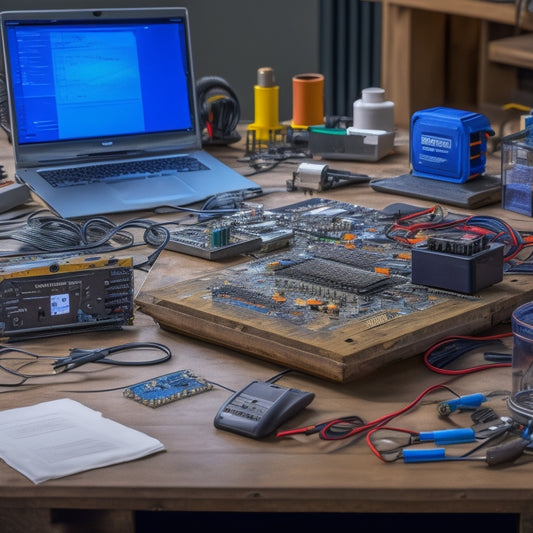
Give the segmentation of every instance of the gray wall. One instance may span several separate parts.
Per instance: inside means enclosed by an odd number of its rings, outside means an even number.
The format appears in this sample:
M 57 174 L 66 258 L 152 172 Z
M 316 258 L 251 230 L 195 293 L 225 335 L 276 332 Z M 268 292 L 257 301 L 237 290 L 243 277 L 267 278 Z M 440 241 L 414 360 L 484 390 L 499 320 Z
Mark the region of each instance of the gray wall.
M 265 2 L 254 0 L 207 0 L 159 1 L 153 4 L 150 0 L 99 0 L 0 0 L 0 10 L 97 8 L 110 7 L 134 7 L 146 5 L 163 6 L 178 5 L 189 8 L 195 73 L 197 78 L 207 75 L 221 76 L 227 80 L 235 92 L 241 105 L 241 119 L 253 121 L 254 117 L 253 87 L 256 82 L 257 69 L 266 66 L 272 67 L 276 74 L 276 80 L 280 88 L 280 120 L 289 120 L 292 116 L 292 76 L 308 72 L 318 72 L 319 64 L 318 42 L 319 38 L 319 0 L 269 0 Z

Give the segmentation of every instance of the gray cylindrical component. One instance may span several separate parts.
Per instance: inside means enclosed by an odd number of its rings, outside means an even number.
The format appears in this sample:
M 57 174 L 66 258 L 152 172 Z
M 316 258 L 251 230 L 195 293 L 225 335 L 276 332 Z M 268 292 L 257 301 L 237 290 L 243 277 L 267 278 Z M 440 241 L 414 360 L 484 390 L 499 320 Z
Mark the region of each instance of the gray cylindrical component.
M 273 87 L 275 84 L 275 79 L 274 70 L 270 67 L 260 67 L 257 72 L 257 85 L 260 87 Z
M 371 130 L 382 130 L 390 132 L 394 131 L 394 103 L 390 101 L 385 101 L 385 93 L 384 89 L 377 87 L 363 89 L 361 99 L 355 101 L 353 105 L 353 128 Z

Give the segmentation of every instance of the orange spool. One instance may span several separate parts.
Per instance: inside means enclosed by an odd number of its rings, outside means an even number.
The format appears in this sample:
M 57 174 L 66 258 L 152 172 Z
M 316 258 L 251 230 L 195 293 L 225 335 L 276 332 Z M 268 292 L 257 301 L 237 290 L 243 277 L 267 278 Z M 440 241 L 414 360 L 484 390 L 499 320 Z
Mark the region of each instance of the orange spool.
M 324 123 L 324 78 L 323 74 L 307 73 L 294 76 L 292 80 L 293 84 L 293 112 L 292 127 L 297 128 L 305 128 L 315 125 L 320 125 Z

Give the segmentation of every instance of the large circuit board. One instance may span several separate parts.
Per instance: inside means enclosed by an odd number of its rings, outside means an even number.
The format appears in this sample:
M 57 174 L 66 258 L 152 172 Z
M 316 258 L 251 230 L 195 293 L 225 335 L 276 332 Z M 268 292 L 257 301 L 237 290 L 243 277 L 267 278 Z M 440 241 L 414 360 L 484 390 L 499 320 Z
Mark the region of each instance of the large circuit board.
M 411 254 L 409 248 L 386 236 L 386 230 L 393 221 L 393 214 L 361 206 L 318 198 L 271 211 L 257 210 L 253 215 L 245 213 L 229 219 L 239 233 L 262 238 L 265 244 L 248 263 L 224 271 L 211 285 L 211 295 L 214 303 L 236 306 L 314 329 L 330 329 L 355 319 L 363 319 L 370 323 L 383 323 L 398 316 L 425 309 L 457 295 L 411 284 Z M 291 241 L 282 241 L 278 250 L 274 245 L 274 236 L 291 234 Z
M 392 361 L 418 354 L 446 335 L 470 334 L 482 331 L 509 317 L 515 308 L 533 297 L 533 282 L 523 277 L 518 284 L 512 276 L 476 295 L 466 295 L 414 284 L 411 280 L 411 246 L 391 237 L 389 229 L 399 215 L 394 209 L 379 210 L 329 199 L 313 198 L 306 201 L 271 210 L 256 206 L 202 225 L 201 239 L 195 243 L 216 253 L 211 234 L 222 229 L 228 240 L 235 231 L 241 239 L 254 241 L 254 249 L 246 253 L 246 259 L 233 266 L 219 269 L 195 279 L 179 282 L 154 291 L 141 291 L 136 300 L 141 310 L 150 315 L 164 328 L 204 340 L 335 381 L 346 382 L 365 375 Z

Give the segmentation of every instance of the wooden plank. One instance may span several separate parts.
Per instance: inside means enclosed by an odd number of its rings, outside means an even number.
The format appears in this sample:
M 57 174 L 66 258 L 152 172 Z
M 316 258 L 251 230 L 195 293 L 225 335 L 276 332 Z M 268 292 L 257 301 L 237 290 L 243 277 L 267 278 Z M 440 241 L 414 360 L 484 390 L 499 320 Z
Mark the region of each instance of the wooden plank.
M 381 69 L 381 85 L 386 90 L 387 98 L 395 103 L 395 125 L 402 128 L 409 128 L 411 113 L 411 70 L 412 66 L 411 49 L 411 37 L 412 33 L 411 26 L 412 14 L 411 10 L 386 4 L 382 12 L 382 46 Z
M 409 111 L 410 115 L 416 111 L 445 104 L 446 99 L 446 81 L 447 75 L 446 52 L 448 47 L 446 31 L 448 17 L 436 12 L 416 10 L 411 10 L 411 35 L 409 83 L 410 90 L 409 101 L 410 107 Z
M 136 300 L 142 311 L 151 316 L 165 329 L 183 334 L 232 349 L 336 382 L 348 382 L 363 377 L 393 362 L 420 354 L 441 338 L 450 335 L 465 335 L 479 333 L 509 318 L 515 308 L 533 299 L 533 280 L 528 276 L 512 276 L 480 293 L 478 299 L 453 300 L 438 304 L 429 311 L 420 311 L 376 326 L 364 320 L 355 320 L 335 330 L 313 330 L 232 306 L 213 302 L 209 287 L 220 274 L 191 281 L 180 282 L 160 290 L 141 292 Z
M 451 16 L 448 23 L 448 39 L 446 63 L 446 102 L 462 109 L 474 109 L 477 103 L 478 74 L 480 59 L 480 35 L 481 21 L 467 17 Z
M 486 21 L 482 21 L 480 34 L 478 88 L 477 100 L 480 107 L 487 103 L 500 105 L 508 103 L 513 100 L 513 94 L 518 85 L 517 69 L 512 66 L 494 62 L 489 57 L 489 48 L 491 41 L 492 29 Z
M 491 41 L 488 46 L 488 53 L 490 61 L 527 69 L 533 69 L 533 32 L 521 35 L 508 37 Z
M 381 0 L 385 8 L 392 6 L 399 6 L 407 8 L 438 12 L 475 18 L 503 24 L 515 25 L 516 19 L 516 6 L 511 3 L 503 3 L 475 0 Z M 521 25 L 523 29 L 533 29 L 533 18 L 532 14 L 525 11 L 522 16 Z

